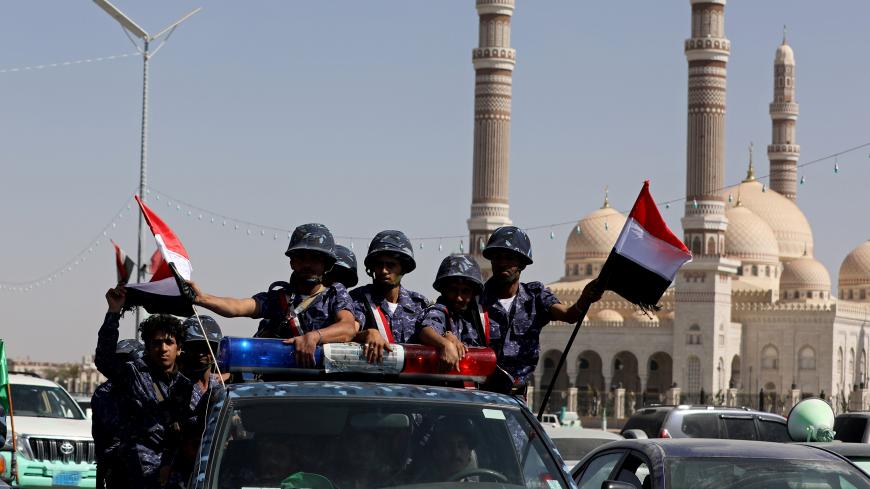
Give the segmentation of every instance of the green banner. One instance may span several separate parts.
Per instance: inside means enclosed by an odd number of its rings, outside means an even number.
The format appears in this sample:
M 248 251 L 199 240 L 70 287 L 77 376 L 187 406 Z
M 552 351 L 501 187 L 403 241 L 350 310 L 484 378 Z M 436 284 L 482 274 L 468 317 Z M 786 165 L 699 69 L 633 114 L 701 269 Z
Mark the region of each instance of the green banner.
M 7 386 L 9 382 L 8 377 L 7 363 L 5 349 L 5 342 L 0 339 L 0 407 L 1 405 L 8 416 L 9 412 L 8 388 Z

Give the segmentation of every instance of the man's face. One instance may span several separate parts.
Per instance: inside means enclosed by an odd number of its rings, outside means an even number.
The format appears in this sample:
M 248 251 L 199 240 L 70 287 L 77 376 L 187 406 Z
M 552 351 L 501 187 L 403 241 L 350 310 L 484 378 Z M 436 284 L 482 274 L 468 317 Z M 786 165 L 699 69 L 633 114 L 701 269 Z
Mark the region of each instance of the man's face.
M 467 467 L 471 459 L 471 448 L 467 439 L 463 434 L 456 432 L 446 432 L 441 435 L 435 448 L 435 455 L 446 474 L 455 474 Z
M 204 341 L 193 341 L 185 344 L 183 357 L 185 367 L 192 370 L 202 370 L 209 367 L 208 366 L 212 363 L 206 342 Z
M 512 283 L 519 280 L 521 272 L 525 268 L 520 257 L 517 253 L 505 250 L 494 250 L 491 255 L 490 259 L 493 277 L 500 282 L 505 283 Z
M 475 287 L 468 281 L 458 278 L 448 278 L 443 281 L 441 293 L 450 309 L 456 311 L 464 311 L 468 306 L 475 293 Z
M 402 263 L 397 257 L 380 254 L 373 257 L 369 260 L 369 269 L 375 284 L 387 287 L 393 287 L 397 286 L 401 283 L 402 275 Z
M 177 358 L 180 351 L 179 346 L 174 336 L 170 335 L 163 331 L 157 330 L 148 340 L 146 346 L 149 360 L 152 365 L 161 367 L 164 370 L 170 370 L 174 367 Z
M 322 282 L 323 276 L 326 271 L 326 259 L 322 253 L 308 250 L 302 250 L 291 253 L 290 261 L 290 266 L 294 273 L 304 282 L 314 284 Z

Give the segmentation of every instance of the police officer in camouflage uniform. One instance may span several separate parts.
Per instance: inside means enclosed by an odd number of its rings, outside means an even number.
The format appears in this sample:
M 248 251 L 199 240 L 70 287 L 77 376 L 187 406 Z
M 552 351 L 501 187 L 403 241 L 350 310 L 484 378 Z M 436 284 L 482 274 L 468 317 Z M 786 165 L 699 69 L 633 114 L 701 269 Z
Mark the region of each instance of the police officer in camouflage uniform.
M 292 273 L 289 282 L 275 282 L 268 289 L 249 298 L 219 297 L 204 293 L 192 282 L 188 282 L 195 304 L 203 306 L 224 317 L 247 317 L 264 319 L 256 336 L 286 338 L 285 343 L 295 345 L 296 362 L 303 367 L 314 366 L 314 355 L 317 345 L 324 343 L 351 341 L 357 331 L 353 310 L 353 303 L 344 286 L 337 282 L 327 287 L 322 284 L 324 274 L 331 269 L 336 261 L 334 240 L 330 231 L 322 224 L 312 223 L 298 226 L 293 232 L 285 255 L 289 257 Z
M 413 271 L 416 267 L 412 245 L 406 235 L 400 231 L 386 230 L 378 233 L 371 241 L 364 261 L 366 272 L 372 279 L 372 283 L 353 290 L 350 295 L 354 301 L 355 315 L 361 326 L 361 330 L 354 340 L 363 344 L 366 356 L 370 362 L 381 362 L 384 350 L 390 350 L 389 344 L 414 342 L 416 318 L 428 304 L 426 297 L 417 292 L 406 289 L 400 284 L 404 275 Z
M 135 488 L 163 487 L 169 479 L 172 463 L 181 441 L 181 425 L 192 417 L 189 407 L 193 384 L 179 371 L 176 360 L 186 335 L 182 324 L 177 318 L 167 315 L 152 315 L 139 325 L 139 331 L 146 349 L 143 358 L 121 363 L 115 353 L 118 336 L 118 321 L 126 292 L 122 285 L 106 293 L 109 309 L 99 333 L 95 362 L 99 371 L 114 382 L 112 390 L 118 401 L 120 422 L 118 428 L 121 442 L 117 452 L 119 463 L 113 469 L 113 479 L 121 481 L 122 487 Z
M 485 309 L 479 305 L 479 296 L 483 289 L 483 283 L 479 266 L 471 256 L 458 254 L 445 257 L 439 267 L 433 287 L 442 294 L 433 305 L 426 308 L 417 321 L 417 329 L 421 343 L 437 347 L 443 368 L 458 369 L 459 360 L 465 355 L 468 346 L 489 346 L 492 340 L 498 340 L 499 329 L 492 329 Z
M 97 488 L 122 488 L 122 481 L 115 480 L 112 476 L 111 471 L 118 463 L 116 453 L 121 443 L 117 429 L 120 422 L 118 400 L 112 389 L 112 379 L 108 380 L 97 387 L 91 399 L 92 419 L 92 434 L 95 446 L 97 469 L 96 484 Z M 142 358 L 144 347 L 141 341 L 134 339 L 125 339 L 118 342 L 116 348 L 117 363 L 121 364 Z
M 336 244 L 335 249 L 336 261 L 331 270 L 326 273 L 323 280 L 323 284 L 328 287 L 335 283 L 341 283 L 348 290 L 358 284 L 357 263 L 355 254 L 348 248 L 344 246 Z
M 494 347 L 497 353 L 499 366 L 512 376 L 515 383 L 523 385 L 534 371 L 538 361 L 540 350 L 539 336 L 542 328 L 552 321 L 575 323 L 590 305 L 600 299 L 603 291 L 596 280 L 591 281 L 584 289 L 578 301 L 572 306 L 563 305 L 552 292 L 540 282 L 520 283 L 520 276 L 523 270 L 533 263 L 531 245 L 528 235 L 516 226 L 503 226 L 494 231 L 481 254 L 491 262 L 492 276 L 485 284 L 481 300 L 486 308 L 493 327 L 499 329 L 498 340 Z

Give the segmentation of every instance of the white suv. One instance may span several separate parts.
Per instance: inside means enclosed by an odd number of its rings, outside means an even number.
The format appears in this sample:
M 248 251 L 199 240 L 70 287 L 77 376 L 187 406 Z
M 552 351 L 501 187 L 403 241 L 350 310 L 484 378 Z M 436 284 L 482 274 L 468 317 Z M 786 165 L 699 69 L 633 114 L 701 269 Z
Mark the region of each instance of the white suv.
M 0 451 L 3 468 L 0 477 L 18 487 L 72 486 L 77 487 L 95 487 L 96 479 L 95 448 L 91 433 L 91 422 L 72 398 L 62 387 L 53 382 L 29 375 L 11 374 L 9 378 L 15 419 L 15 434 L 7 417 L 7 427 L 9 431 L 6 443 Z M 12 481 L 11 467 L 12 437 L 16 437 L 18 481 Z

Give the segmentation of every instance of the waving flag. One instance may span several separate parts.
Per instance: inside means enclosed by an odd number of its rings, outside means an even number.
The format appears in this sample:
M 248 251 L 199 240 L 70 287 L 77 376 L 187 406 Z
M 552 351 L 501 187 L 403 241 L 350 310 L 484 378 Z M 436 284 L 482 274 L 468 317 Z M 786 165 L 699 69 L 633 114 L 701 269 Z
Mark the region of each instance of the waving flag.
M 189 316 L 193 314 L 191 303 L 180 289 L 185 280 L 189 280 L 192 268 L 188 254 L 181 242 L 168 225 L 136 196 L 136 200 L 140 207 L 141 211 L 155 238 L 159 252 L 163 259 L 148 283 L 128 284 L 125 305 L 125 310 L 137 306 L 143 306 L 150 314 L 165 313 L 181 316 Z
M 114 248 L 117 276 L 117 284 L 124 284 L 128 283 L 134 268 L 134 261 L 122 250 L 118 244 L 113 241 L 111 242 Z
M 679 268 L 693 257 L 683 242 L 673 234 L 664 221 L 649 191 L 649 181 L 645 181 L 640 193 L 614 246 L 600 273 L 607 290 L 611 290 L 644 309 L 657 309 L 657 303 L 673 281 Z
M 154 274 L 161 266 L 165 262 L 160 250 L 158 248 L 153 254 L 150 259 L 150 263 L 147 267 L 147 273 Z

